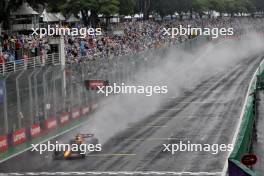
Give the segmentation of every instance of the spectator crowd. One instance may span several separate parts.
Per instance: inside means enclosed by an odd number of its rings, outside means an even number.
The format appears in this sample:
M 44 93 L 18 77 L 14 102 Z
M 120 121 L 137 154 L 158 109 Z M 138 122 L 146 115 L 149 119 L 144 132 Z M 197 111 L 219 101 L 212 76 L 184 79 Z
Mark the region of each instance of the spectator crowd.
M 177 27 L 180 25 L 185 26 L 189 25 L 193 27 L 200 27 L 217 28 L 226 27 L 224 28 L 233 27 L 235 35 L 241 35 L 245 30 L 255 30 L 259 31 L 263 30 L 263 19 L 245 19 L 243 20 L 234 18 L 218 19 L 187 20 L 181 21 L 176 20 L 164 21 L 128 21 L 119 23 L 115 30 L 111 32 L 103 32 L 103 34 L 99 36 L 88 36 L 85 38 L 81 38 L 78 36 L 65 36 L 65 47 L 66 61 L 69 63 L 75 62 L 79 63 L 87 59 L 106 58 L 111 58 L 116 56 L 129 55 L 142 51 L 155 48 L 163 47 L 167 45 L 175 45 L 193 37 L 194 36 L 177 36 L 175 39 L 164 35 L 164 28 L 173 27 Z M 38 36 L 26 35 L 18 35 L 2 32 L 0 40 L 2 51 L 0 51 L 0 64 L 12 61 L 26 60 L 37 56 L 42 57 L 47 54 L 51 53 L 51 48 L 48 42 L 48 38 L 39 38 Z M 241 22 L 241 21 L 243 21 L 243 26 Z

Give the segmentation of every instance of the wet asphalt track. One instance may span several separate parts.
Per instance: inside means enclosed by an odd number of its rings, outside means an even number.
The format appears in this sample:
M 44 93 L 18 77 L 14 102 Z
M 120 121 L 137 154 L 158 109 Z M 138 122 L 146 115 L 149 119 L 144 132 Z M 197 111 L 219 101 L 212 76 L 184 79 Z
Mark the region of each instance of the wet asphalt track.
M 231 143 L 232 139 L 240 113 L 249 82 L 261 59 L 260 57 L 257 58 L 249 58 L 244 60 L 227 71 L 212 77 L 203 82 L 192 91 L 186 92 L 180 97 L 170 99 L 170 103 L 163 108 L 159 110 L 152 116 L 146 118 L 138 123 L 132 124 L 123 132 L 115 136 L 103 146 L 103 151 L 99 153 L 93 153 L 84 160 L 52 160 L 51 153 L 40 154 L 36 152 L 27 151 L 0 164 L 0 172 L 39 172 L 46 171 L 50 172 L 73 171 L 153 171 L 202 172 L 202 171 L 211 172 L 221 172 L 224 166 L 227 156 L 227 152 L 221 152 L 216 155 L 206 152 L 178 152 L 173 155 L 167 152 L 162 152 L 162 144 L 172 143 L 178 143 L 180 140 L 185 141 L 189 140 L 193 143 L 204 144 L 202 143 L 215 144 L 226 144 Z M 56 140 L 66 139 L 84 129 L 88 125 L 84 123 L 82 126 L 57 138 Z

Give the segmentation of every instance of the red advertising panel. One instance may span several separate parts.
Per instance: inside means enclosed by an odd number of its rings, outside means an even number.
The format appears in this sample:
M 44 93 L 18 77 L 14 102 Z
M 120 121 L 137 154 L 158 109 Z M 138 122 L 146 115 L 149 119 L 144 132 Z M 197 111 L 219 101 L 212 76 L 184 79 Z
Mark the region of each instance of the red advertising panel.
M 45 120 L 45 125 L 46 129 L 51 129 L 56 127 L 57 126 L 57 122 L 56 118 L 50 118 Z
M 88 89 L 99 89 L 99 86 L 100 88 L 108 85 L 108 81 L 102 80 L 86 80 L 85 83 L 85 87 Z
M 81 115 L 80 109 L 78 108 L 74 108 L 71 112 L 71 117 L 74 119 L 79 118 Z
M 98 106 L 98 104 L 96 103 L 92 103 L 91 108 L 93 110 L 97 108 Z
M 90 107 L 88 105 L 87 107 L 83 107 L 82 110 L 82 115 L 85 115 L 89 113 L 90 109 Z
M 60 119 L 60 123 L 63 124 L 67 123 L 69 120 L 69 113 L 67 112 L 65 112 L 61 114 Z
M 8 148 L 7 137 L 5 134 L 4 136 L 0 136 L 0 152 L 6 151 Z
M 30 129 L 30 134 L 32 138 L 35 137 L 39 136 L 41 131 L 40 125 L 38 124 L 33 124 Z
M 15 146 L 22 143 L 26 141 L 26 132 L 24 128 L 17 130 L 13 132 L 12 137 L 12 141 L 14 146 Z

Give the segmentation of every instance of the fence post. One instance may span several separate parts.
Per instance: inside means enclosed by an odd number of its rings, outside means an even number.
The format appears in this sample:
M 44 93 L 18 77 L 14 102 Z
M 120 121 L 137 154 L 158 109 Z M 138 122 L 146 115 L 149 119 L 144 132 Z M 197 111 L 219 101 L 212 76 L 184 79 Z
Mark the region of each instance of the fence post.
M 14 67 L 14 71 L 16 71 L 16 63 L 17 62 L 13 61 Z
M 47 109 L 47 86 L 46 75 L 52 67 L 49 67 L 44 73 L 42 78 L 43 80 L 43 90 L 44 98 L 43 96 L 44 104 L 44 119 L 47 119 L 48 114 Z
M 71 109 L 74 105 L 75 106 L 74 96 L 73 91 L 73 85 L 74 87 L 73 80 L 73 69 L 71 65 L 70 81 L 70 85 L 69 83 L 70 89 L 70 101 Z
M 65 48 L 64 37 L 62 36 L 60 36 L 59 51 L 59 58 L 62 66 L 65 66 Z
M 86 95 L 85 90 L 83 85 L 84 81 L 84 69 L 83 71 L 84 67 L 83 65 L 80 66 L 81 70 L 81 99 L 82 97 L 81 101 L 81 105 L 82 107 L 85 103 L 86 105 Z
M 7 99 L 7 88 L 6 81 L 11 74 L 8 73 L 6 77 L 4 79 L 4 124 L 5 128 L 3 129 L 5 129 L 5 133 L 8 134 L 9 132 L 8 116 L 8 109 L 7 102 L 8 104 Z
M 65 47 L 64 38 L 61 34 L 59 41 L 59 61 L 61 66 L 62 76 L 62 93 L 63 105 L 63 109 L 65 109 L 65 105 L 66 91 L 66 72 L 65 61 L 66 63 L 65 58 L 66 58 L 65 55 Z
M 30 123 L 32 124 L 34 123 L 34 119 L 33 115 L 34 117 L 33 108 L 34 107 L 33 100 L 33 95 L 32 90 L 33 92 L 32 87 L 32 77 L 35 73 L 36 70 L 33 70 L 29 75 L 28 79 L 29 85 L 29 95 L 30 109 L 30 117 L 31 115 L 30 119 Z
M 54 57 L 54 53 L 51 54 L 52 58 L 52 65 L 55 65 Z
M 85 73 L 86 77 L 84 78 L 88 80 L 91 78 L 91 70 L 90 69 L 91 61 L 88 60 L 87 62 L 87 66 L 85 68 L 86 72 Z M 92 95 L 91 91 L 87 91 L 86 89 L 87 100 L 86 98 L 87 102 L 89 102 L 90 104 L 92 97 L 91 99 Z
M 21 128 L 22 126 L 22 121 L 23 115 L 21 109 L 21 99 L 20 95 L 19 82 L 19 78 L 23 75 L 24 71 L 23 69 L 16 78 L 16 86 L 17 102 L 17 108 L 18 124 L 18 128 Z
M 61 100 L 63 112 L 65 110 L 66 106 L 65 106 L 66 90 L 66 75 L 65 71 L 66 72 L 65 68 L 61 68 L 60 71 L 59 76 L 60 74 L 61 85 L 61 89 L 60 87 L 61 91 L 61 97 L 62 95 L 61 99 L 63 100 Z
M 40 57 L 38 56 L 34 57 L 33 58 L 33 68 L 37 67 L 36 66 L 36 60 Z
M 65 99 L 66 95 L 66 70 L 65 66 L 62 65 L 61 67 L 62 79 L 62 88 L 61 86 L 62 92 L 62 96 L 65 101 Z M 64 100 L 64 104 L 65 102 Z
M 2 75 L 5 75 L 5 63 L 3 63 L 2 66 Z
M 34 100 L 35 104 L 34 102 L 36 112 L 35 115 L 37 118 L 38 116 L 38 119 L 37 119 L 39 123 L 39 114 L 40 110 L 39 112 L 39 107 L 38 92 L 38 85 L 37 76 L 42 70 L 42 68 L 40 68 L 36 73 L 34 76 L 34 98 L 35 96 Z
M 56 71 L 57 70 L 53 71 L 52 77 L 53 91 L 52 89 L 53 95 L 52 93 L 53 97 L 53 112 L 55 116 L 58 111 L 57 110 L 58 107 L 57 104 L 56 100 L 57 102 L 57 96 L 56 81 L 56 74 L 57 76 Z

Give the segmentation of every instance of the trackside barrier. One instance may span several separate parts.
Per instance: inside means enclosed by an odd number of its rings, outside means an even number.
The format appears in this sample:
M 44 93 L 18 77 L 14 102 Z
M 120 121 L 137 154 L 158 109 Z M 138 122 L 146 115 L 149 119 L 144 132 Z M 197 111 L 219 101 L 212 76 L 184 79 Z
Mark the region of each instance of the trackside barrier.
M 82 115 L 85 115 L 89 113 L 90 109 L 90 107 L 88 106 L 84 107 L 82 109 Z
M 73 108 L 71 112 L 71 115 L 72 119 L 77 119 L 81 117 L 81 113 L 80 108 Z
M 45 132 L 49 132 L 56 128 L 59 124 L 62 126 L 69 122 L 70 122 L 71 119 L 74 120 L 89 114 L 92 110 L 95 110 L 98 106 L 98 104 L 94 103 L 93 104 L 89 106 L 86 105 L 81 108 L 77 108 L 77 107 L 72 109 L 71 113 L 67 112 L 63 112 L 58 117 L 51 117 L 47 119 L 44 121 L 44 125 L 43 127 L 38 123 L 34 124 L 30 127 L 28 129 L 22 128 L 10 133 L 11 139 L 11 146 L 15 147 L 16 146 L 30 140 L 34 138 L 39 137 L 42 135 L 45 135 Z M 4 152 L 8 150 L 9 146 L 8 137 L 7 135 L 4 135 L 0 136 L 0 152 Z
M 7 150 L 8 149 L 8 145 L 7 136 L 5 135 L 1 136 L 0 137 L 0 152 L 3 152 Z
M 33 138 L 34 138 L 40 135 L 41 133 L 41 131 L 40 124 L 33 124 L 30 129 L 30 137 Z
M 48 130 L 52 129 L 56 127 L 57 127 L 57 121 L 56 117 L 51 117 L 45 120 L 45 128 Z
M 245 103 L 242 112 L 242 120 L 240 125 L 239 126 L 239 130 L 237 134 L 235 134 L 235 141 L 234 148 L 228 159 L 228 172 L 229 176 L 255 176 L 256 174 L 255 172 L 248 167 L 241 163 L 241 159 L 243 155 L 251 152 L 251 148 L 253 141 L 253 137 L 255 118 L 255 109 L 254 105 L 255 99 L 255 95 L 257 83 L 257 75 L 263 72 L 264 65 L 264 61 L 263 59 L 260 65 L 253 76 L 253 77 L 250 83 L 246 97 Z
M 60 124 L 63 124 L 61 125 L 68 123 L 70 119 L 70 116 L 68 112 L 63 112 L 60 117 Z
M 26 131 L 25 128 L 20 128 L 22 129 L 19 129 L 13 132 L 12 137 L 12 142 L 13 146 L 14 146 L 24 143 L 27 139 L 26 135 Z
M 98 106 L 98 104 L 94 103 L 92 103 L 91 106 L 91 110 L 93 110 L 97 108 Z

